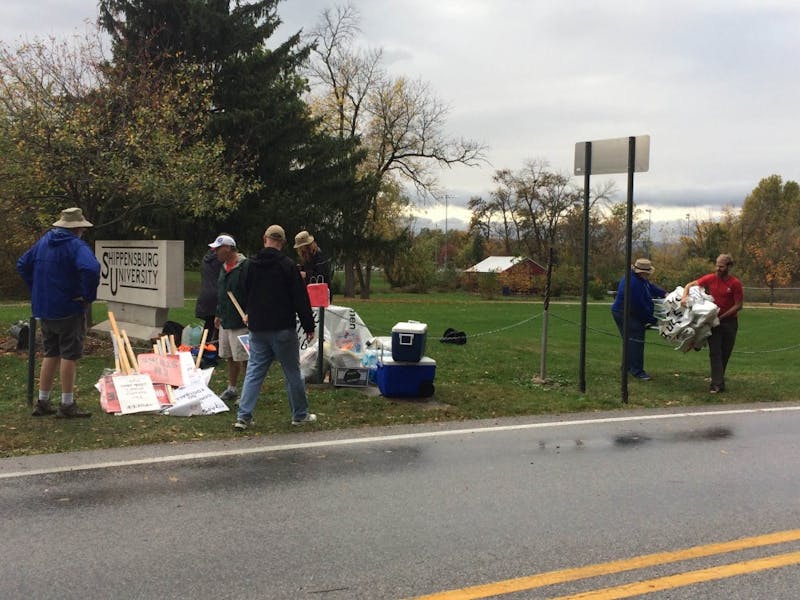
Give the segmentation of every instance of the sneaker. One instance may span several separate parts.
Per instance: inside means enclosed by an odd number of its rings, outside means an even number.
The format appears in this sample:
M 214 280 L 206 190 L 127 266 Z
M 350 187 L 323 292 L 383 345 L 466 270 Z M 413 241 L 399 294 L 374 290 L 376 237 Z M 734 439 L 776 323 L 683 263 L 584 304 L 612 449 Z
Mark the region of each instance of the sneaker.
M 646 372 L 642 371 L 642 372 L 633 375 L 634 377 L 644 381 L 649 381 L 652 379 Z
M 719 386 L 711 385 L 709 389 L 709 393 L 712 394 L 716 394 L 721 392 L 725 389 Z
M 228 389 L 227 389 L 220 395 L 220 399 L 225 402 L 228 402 L 237 398 L 238 398 L 238 392 Z
M 47 416 L 55 414 L 57 411 L 52 405 L 49 401 L 44 401 L 38 400 L 34 406 L 32 416 Z
M 292 419 L 292 425 L 303 425 L 301 424 L 316 422 L 317 418 L 316 414 L 311 413 L 307 413 L 307 415 L 301 419 Z
M 63 418 L 67 419 L 76 418 L 86 418 L 91 417 L 92 413 L 91 412 L 83 411 L 74 402 L 69 405 L 60 404 L 56 414 L 56 418 Z
M 254 423 L 253 419 L 248 419 L 238 418 L 233 426 L 234 430 L 243 431 L 247 429 Z

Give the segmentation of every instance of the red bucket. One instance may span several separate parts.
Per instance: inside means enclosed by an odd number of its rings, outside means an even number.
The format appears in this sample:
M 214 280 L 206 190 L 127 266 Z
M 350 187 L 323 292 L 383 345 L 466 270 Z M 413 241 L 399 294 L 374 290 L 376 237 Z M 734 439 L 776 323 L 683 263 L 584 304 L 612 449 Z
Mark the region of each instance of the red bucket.
M 307 289 L 310 301 L 312 307 L 320 307 L 327 308 L 330 304 L 330 297 L 328 283 L 313 283 L 307 285 Z

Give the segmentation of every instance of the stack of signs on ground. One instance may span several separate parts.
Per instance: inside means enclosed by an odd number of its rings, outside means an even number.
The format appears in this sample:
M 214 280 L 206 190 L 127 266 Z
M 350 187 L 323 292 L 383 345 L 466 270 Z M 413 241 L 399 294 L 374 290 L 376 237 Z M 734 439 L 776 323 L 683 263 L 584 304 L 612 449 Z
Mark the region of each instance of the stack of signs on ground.
M 97 387 L 101 395 L 101 407 L 105 412 L 119 414 L 154 412 L 175 416 L 185 416 L 214 414 L 229 410 L 225 404 L 208 386 L 214 368 L 201 370 L 196 367 L 195 360 L 189 352 L 179 352 L 174 354 L 145 353 L 137 356 L 138 369 L 136 373 L 130 374 L 117 373 L 104 375 L 98 383 Z
M 718 308 L 712 297 L 697 286 L 690 288 L 685 307 L 680 304 L 684 291 L 683 286 L 678 286 L 663 299 L 654 299 L 654 313 L 658 321 L 658 329 L 662 336 L 669 340 L 677 343 L 676 349 L 686 352 L 693 349 L 700 350 L 705 346 L 711 333 L 711 328 L 719 324 L 718 315 Z

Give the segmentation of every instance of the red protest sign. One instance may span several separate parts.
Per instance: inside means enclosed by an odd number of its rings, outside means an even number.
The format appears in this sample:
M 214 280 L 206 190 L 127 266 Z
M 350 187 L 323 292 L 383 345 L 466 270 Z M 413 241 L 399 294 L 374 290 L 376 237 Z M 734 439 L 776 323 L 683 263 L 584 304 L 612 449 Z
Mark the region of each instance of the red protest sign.
M 141 354 L 137 356 L 138 363 L 139 367 L 138 371 L 143 374 L 148 374 L 154 383 L 162 383 L 170 385 L 174 387 L 180 387 L 184 385 L 179 356 L 177 355 L 162 355 L 151 353 L 149 354 Z

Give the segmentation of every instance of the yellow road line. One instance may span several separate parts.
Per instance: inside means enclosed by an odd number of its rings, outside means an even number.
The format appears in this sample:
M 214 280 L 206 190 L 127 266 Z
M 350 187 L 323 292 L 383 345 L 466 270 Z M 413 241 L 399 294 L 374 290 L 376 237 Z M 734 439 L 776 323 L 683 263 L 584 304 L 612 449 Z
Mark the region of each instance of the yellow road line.
M 416 597 L 412 600 L 474 600 L 593 577 L 617 573 L 686 560 L 770 545 L 800 540 L 800 529 L 795 529 L 736 540 L 693 547 L 681 550 L 657 553 L 615 561 L 580 567 L 542 573 L 535 575 L 511 579 Z
M 756 559 L 672 575 L 613 587 L 553 598 L 552 600 L 617 600 L 680 587 L 771 569 L 793 565 L 800 564 L 800 552 L 794 552 Z

